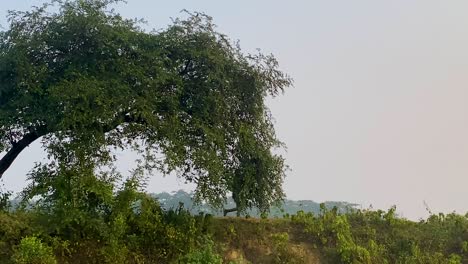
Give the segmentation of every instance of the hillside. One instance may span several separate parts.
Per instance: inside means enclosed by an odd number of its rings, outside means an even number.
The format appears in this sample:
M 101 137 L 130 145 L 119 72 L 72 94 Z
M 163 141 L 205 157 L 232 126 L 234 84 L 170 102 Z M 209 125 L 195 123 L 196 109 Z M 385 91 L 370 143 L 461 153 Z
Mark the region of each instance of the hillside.
M 182 207 L 163 209 L 155 197 L 128 190 L 106 200 L 89 200 L 88 195 L 71 209 L 67 204 L 57 203 L 53 209 L 46 203 L 39 203 L 27 210 L 6 210 L 0 207 L 0 263 L 138 263 L 243 264 L 250 263 L 255 264 L 350 263 L 377 264 L 384 263 L 459 264 L 468 263 L 468 215 L 448 214 L 433 215 L 426 220 L 415 222 L 396 216 L 394 207 L 388 211 L 356 210 L 342 212 L 336 207 L 329 209 L 323 204 L 319 205 L 319 212 L 307 212 L 301 211 L 274 218 L 255 218 L 248 215 L 241 217 L 220 217 L 202 213 L 195 215 Z M 170 206 L 170 201 L 175 201 L 178 196 L 187 198 L 186 193 L 178 192 L 160 200 Z
M 310 263 L 356 263 L 377 264 L 386 263 L 455 264 L 468 263 L 468 215 L 433 215 L 427 221 L 415 222 L 395 217 L 393 208 L 387 212 L 379 211 L 359 211 L 343 215 L 338 214 L 334 211 L 323 211 L 319 216 L 315 216 L 301 212 L 287 219 L 263 219 L 219 218 L 213 219 L 212 230 L 217 250 L 223 257 L 225 263 L 289 263 L 293 264 Z

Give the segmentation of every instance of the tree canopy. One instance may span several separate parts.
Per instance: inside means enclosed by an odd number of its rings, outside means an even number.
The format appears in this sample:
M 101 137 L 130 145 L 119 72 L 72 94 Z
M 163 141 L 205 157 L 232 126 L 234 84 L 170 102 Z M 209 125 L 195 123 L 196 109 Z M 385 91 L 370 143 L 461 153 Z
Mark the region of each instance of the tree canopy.
M 191 14 L 185 19 L 177 19 L 164 30 L 149 32 L 143 29 L 137 21 L 123 18 L 108 6 L 116 1 L 102 0 L 79 0 L 75 1 L 58 1 L 24 12 L 12 11 L 9 15 L 9 28 L 0 33 L 0 152 L 5 153 L 0 160 L 0 178 L 22 151 L 34 141 L 40 140 L 50 159 L 49 163 L 35 170 L 44 176 L 43 168 L 56 172 L 70 169 L 95 171 L 114 163 L 113 148 L 138 150 L 145 157 L 141 167 L 169 173 L 173 172 L 186 181 L 196 183 L 197 197 L 217 205 L 231 192 L 240 210 L 254 206 L 266 211 L 272 202 L 282 199 L 284 195 L 281 187 L 285 170 L 284 158 L 273 150 L 283 145 L 276 137 L 270 113 L 264 101 L 269 96 L 276 96 L 292 83 L 291 79 L 278 68 L 277 60 L 271 55 L 243 53 L 239 46 L 217 31 L 210 17 L 200 13 Z

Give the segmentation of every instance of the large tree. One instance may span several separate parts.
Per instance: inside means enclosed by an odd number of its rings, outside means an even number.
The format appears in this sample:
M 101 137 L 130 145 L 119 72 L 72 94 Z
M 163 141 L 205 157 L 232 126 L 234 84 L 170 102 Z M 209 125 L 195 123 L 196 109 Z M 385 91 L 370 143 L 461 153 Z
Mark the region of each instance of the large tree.
M 112 154 L 112 148 L 139 150 L 144 157 L 145 168 L 155 168 L 165 173 L 175 172 L 180 178 L 197 183 L 197 196 L 218 205 L 228 193 L 232 193 L 240 209 L 255 206 L 265 211 L 271 203 L 283 197 L 282 184 L 285 167 L 283 157 L 274 153 L 274 149 L 281 146 L 275 135 L 271 116 L 265 104 L 265 97 L 277 95 L 292 82 L 279 68 L 274 56 L 260 54 L 246 55 L 224 35 L 217 32 L 210 17 L 197 13 L 188 15 L 187 19 L 177 20 L 164 30 L 153 32 L 144 31 L 136 21 L 125 19 L 110 9 L 111 0 L 78 0 L 74 1 L 60 1 L 24 12 L 9 12 L 9 29 L 0 33 L 0 152 L 4 153 L 0 161 L 0 178 L 22 151 L 34 141 L 40 140 L 52 163 L 64 167 L 91 166 L 95 168 L 111 165 L 115 160 Z

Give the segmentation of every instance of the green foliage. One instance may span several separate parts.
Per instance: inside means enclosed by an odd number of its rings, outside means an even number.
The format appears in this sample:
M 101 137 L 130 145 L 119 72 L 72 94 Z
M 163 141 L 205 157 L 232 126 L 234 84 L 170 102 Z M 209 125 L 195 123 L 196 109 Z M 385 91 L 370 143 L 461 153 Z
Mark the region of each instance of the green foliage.
M 305 263 L 310 253 L 304 243 L 315 246 L 329 263 L 420 263 L 427 264 L 466 263 L 468 255 L 466 251 L 468 240 L 468 217 L 456 214 L 434 215 L 422 222 L 413 222 L 396 216 L 394 208 L 388 211 L 357 211 L 341 214 L 335 209 L 330 210 L 323 206 L 320 215 L 300 212 L 286 219 L 225 218 L 215 219 L 209 215 L 192 215 L 181 206 L 172 210 L 163 210 L 158 201 L 138 190 L 138 179 L 132 178 L 119 187 L 110 181 L 104 183 L 104 178 L 97 176 L 98 182 L 93 181 L 87 185 L 78 182 L 86 177 L 76 177 L 76 183 L 84 190 L 65 197 L 50 195 L 49 199 L 41 198 L 30 211 L 0 212 L 0 263 L 13 263 L 14 257 L 19 260 L 20 245 L 26 243 L 24 256 L 38 248 L 51 248 L 58 263 L 219 263 L 219 255 L 227 245 L 233 249 L 249 250 L 244 263 L 256 263 L 255 258 L 262 251 L 271 252 L 257 259 L 271 263 Z M 98 186 L 110 186 L 110 197 L 104 192 L 85 200 L 83 193 L 90 194 L 94 184 Z M 70 214 L 68 220 L 61 222 L 57 218 Z M 216 245 L 206 237 L 213 232 Z M 222 229 L 213 227 L 213 223 L 224 223 Z M 66 198 L 76 202 L 76 208 L 66 202 Z M 242 257 L 243 253 L 238 251 L 237 256 Z M 255 246 L 264 248 L 256 251 Z M 35 242 L 28 241 L 32 237 Z
M 291 217 L 292 221 L 303 226 L 306 233 L 310 234 L 314 242 L 321 247 L 327 256 L 332 262 L 349 263 L 461 263 L 468 261 L 468 255 L 463 249 L 464 241 L 468 241 L 468 217 L 455 214 L 443 215 L 433 215 L 426 220 L 416 223 L 402 218 L 398 218 L 395 214 L 395 208 L 391 208 L 388 212 L 360 210 L 341 215 L 335 210 L 327 210 L 323 205 L 321 214 L 316 216 L 299 212 Z
M 29 236 L 33 234 L 37 230 L 37 226 L 33 223 L 32 219 L 33 217 L 32 213 L 27 213 L 19 211 L 15 212 L 4 212 L 0 211 L 0 263 L 8 263 L 10 262 L 14 247 L 19 244 L 22 237 Z
M 289 245 L 289 241 L 290 239 L 288 233 L 282 232 L 284 233 L 277 233 L 271 235 L 272 241 L 273 258 L 274 263 L 281 264 L 299 264 L 304 263 L 302 256 L 298 256 L 291 248 Z
M 32 236 L 33 237 L 26 237 L 22 239 L 18 247 L 15 251 L 12 257 L 13 263 L 20 264 L 56 264 L 57 262 L 53 253 L 52 248 L 42 243 L 41 240 L 36 237 Z
M 182 257 L 177 261 L 177 263 L 186 264 L 223 264 L 221 256 L 214 252 L 213 248 L 214 244 L 212 240 L 210 239 L 205 239 L 203 246 L 199 249 L 194 251 L 189 252 L 189 253 Z
M 73 167 L 83 171 L 85 178 L 92 170 L 114 164 L 113 149 L 134 149 L 143 156 L 138 168 L 148 171 L 155 169 L 167 174 L 172 172 L 187 181 L 197 183 L 196 198 L 220 206 L 228 193 L 232 193 L 240 211 L 255 206 L 263 211 L 284 197 L 281 185 L 286 167 L 283 158 L 271 151 L 282 146 L 276 137 L 271 116 L 264 100 L 268 96 L 276 96 L 292 83 L 291 79 L 278 69 L 278 63 L 273 56 L 260 54 L 246 55 L 224 35 L 217 32 L 211 18 L 203 14 L 188 14 L 187 19 L 176 19 L 172 25 L 158 32 L 144 32 L 134 20 L 125 19 L 112 11 L 109 5 L 114 1 L 99 0 L 54 1 L 50 4 L 24 12 L 11 12 L 9 16 L 9 29 L 0 33 L 0 152 L 8 151 L 0 161 L 0 177 L 25 147 L 39 138 L 53 163 L 41 166 L 41 170 L 50 170 L 53 175 L 58 167 Z
M 304 224 L 306 232 L 314 236 L 317 243 L 321 244 L 325 249 L 334 259 L 339 258 L 340 262 L 345 263 L 371 263 L 371 257 L 369 251 L 365 248 L 355 243 L 353 239 L 350 226 L 346 215 L 339 215 L 336 207 L 329 211 L 328 211 L 322 203 L 321 208 L 321 214 L 317 217 L 311 214 L 305 214 L 302 212 L 298 212 L 298 214 L 291 217 L 293 221 Z
M 193 216 L 182 207 L 170 210 L 163 210 L 157 200 L 139 191 L 142 182 L 138 173 L 121 184 L 122 180 L 120 176 L 109 173 L 83 175 L 86 171 L 60 168 L 53 174 L 47 174 L 39 178 L 48 182 L 44 185 L 39 181 L 25 190 L 24 199 L 36 198 L 32 208 L 28 211 L 0 212 L 0 263 L 9 263 L 14 250 L 23 236 L 34 235 L 41 237 L 44 244 L 52 247 L 59 263 L 85 263 L 169 263 L 190 252 L 195 252 L 204 245 L 203 237 L 208 233 L 211 216 Z
M 0 188 L 0 211 L 7 211 L 9 210 L 11 206 L 11 202 L 10 198 L 11 196 L 11 192 L 3 192 Z

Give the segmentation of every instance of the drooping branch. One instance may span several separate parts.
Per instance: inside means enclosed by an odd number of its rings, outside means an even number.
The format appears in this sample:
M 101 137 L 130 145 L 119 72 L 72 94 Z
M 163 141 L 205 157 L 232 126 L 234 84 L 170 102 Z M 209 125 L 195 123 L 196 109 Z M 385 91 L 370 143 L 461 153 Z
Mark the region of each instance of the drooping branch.
M 223 215 L 226 217 L 228 213 L 233 212 L 239 211 L 238 210 L 236 206 L 235 208 L 228 209 L 224 209 L 223 211 Z
M 32 131 L 24 135 L 23 138 L 16 142 L 12 142 L 12 147 L 0 160 L 0 179 L 1 179 L 3 175 L 8 169 L 22 151 L 33 142 L 42 136 L 46 134 L 46 130 L 44 129 L 37 129 L 39 130 Z
M 10 167 L 16 159 L 21 152 L 32 143 L 36 140 L 43 136 L 47 134 L 52 131 L 47 131 L 45 127 L 39 127 L 39 128 L 26 134 L 19 140 L 15 142 L 12 142 L 12 146 L 10 150 L 0 159 L 0 180 L 3 175 Z M 116 123 L 103 126 L 103 132 L 106 133 L 111 131 L 115 129 L 120 125 L 127 123 L 131 123 L 146 124 L 145 120 L 132 116 L 128 114 L 122 114 L 120 119 L 117 119 Z

